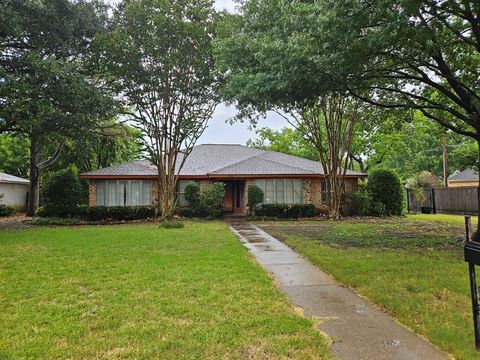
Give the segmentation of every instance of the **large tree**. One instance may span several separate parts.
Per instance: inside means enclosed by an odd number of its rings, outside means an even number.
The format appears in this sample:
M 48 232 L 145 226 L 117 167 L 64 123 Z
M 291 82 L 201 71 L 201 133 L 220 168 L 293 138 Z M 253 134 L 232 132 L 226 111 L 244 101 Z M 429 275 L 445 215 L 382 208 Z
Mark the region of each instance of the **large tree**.
M 115 12 L 112 32 L 107 36 L 100 39 L 97 45 L 102 50 L 99 54 L 99 60 L 103 65 L 106 73 L 110 74 L 127 109 L 133 124 L 143 132 L 146 145 L 152 161 L 158 168 L 158 203 L 160 212 L 163 218 L 171 218 L 175 207 L 175 192 L 179 172 L 197 140 L 201 135 L 217 104 L 216 85 L 212 47 L 214 32 L 215 13 L 210 0 L 140 0 L 136 1 L 123 1 Z
M 92 2 L 61 0 L 28 1 L 12 0 L 0 4 L 0 132 L 26 137 L 29 142 L 29 167 L 30 187 L 27 214 L 34 215 L 39 205 L 39 183 L 42 170 L 52 165 L 60 155 L 66 140 L 82 134 L 92 128 L 98 120 L 104 117 L 110 108 L 111 102 L 86 65 L 89 55 L 91 42 L 96 33 L 104 27 L 103 8 Z M 52 149 L 50 153 L 45 150 Z
M 306 139 L 314 146 L 323 168 L 327 182 L 330 216 L 336 218 L 340 216 L 340 206 L 355 125 L 359 118 L 359 103 L 349 95 L 346 88 L 326 81 L 323 85 L 317 87 L 314 92 L 307 88 L 302 88 L 302 82 L 307 77 L 313 77 L 320 82 L 321 74 L 314 74 L 299 60 L 312 44 L 297 43 L 295 36 L 298 30 L 302 30 L 304 24 L 298 25 L 298 18 L 291 15 L 304 4 L 296 2 L 253 0 L 242 5 L 240 17 L 235 15 L 226 18 L 221 28 L 216 53 L 220 69 L 225 75 L 226 81 L 222 89 L 222 95 L 227 102 L 235 103 L 240 110 L 239 117 L 246 117 L 255 122 L 258 115 L 270 110 L 276 111 L 281 115 L 286 114 L 285 119 Z

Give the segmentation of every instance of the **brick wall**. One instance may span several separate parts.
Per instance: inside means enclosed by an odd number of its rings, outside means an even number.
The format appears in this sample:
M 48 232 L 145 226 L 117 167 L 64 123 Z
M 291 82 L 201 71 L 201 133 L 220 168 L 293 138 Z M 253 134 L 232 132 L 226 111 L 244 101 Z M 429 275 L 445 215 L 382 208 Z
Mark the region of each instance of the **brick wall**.
M 93 180 L 89 180 L 89 191 L 88 198 L 89 196 L 88 202 L 89 206 L 96 206 L 96 182 Z

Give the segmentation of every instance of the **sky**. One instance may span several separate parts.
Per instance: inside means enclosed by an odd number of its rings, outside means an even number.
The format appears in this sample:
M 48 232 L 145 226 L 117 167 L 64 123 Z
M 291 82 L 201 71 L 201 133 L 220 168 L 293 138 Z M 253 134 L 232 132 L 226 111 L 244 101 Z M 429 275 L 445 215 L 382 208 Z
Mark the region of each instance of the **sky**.
M 249 123 L 235 123 L 232 125 L 227 121 L 237 113 L 235 106 L 228 106 L 224 104 L 220 104 L 210 120 L 207 128 L 203 134 L 198 140 L 197 144 L 217 143 L 240 144 L 245 144 L 248 139 L 256 137 L 255 131 Z M 289 125 L 282 117 L 274 113 L 268 113 L 265 119 L 259 121 L 256 128 L 267 127 L 277 130 Z M 215 0 L 215 7 L 219 10 L 226 10 L 231 12 L 235 12 L 235 3 L 231 0 Z

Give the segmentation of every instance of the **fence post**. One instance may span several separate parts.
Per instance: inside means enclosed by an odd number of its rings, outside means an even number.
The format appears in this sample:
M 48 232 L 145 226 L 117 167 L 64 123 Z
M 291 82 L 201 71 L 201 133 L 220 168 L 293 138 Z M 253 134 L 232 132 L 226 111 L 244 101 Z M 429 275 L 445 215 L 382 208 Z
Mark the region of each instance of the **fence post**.
M 433 214 L 436 214 L 436 208 L 435 193 L 435 189 L 433 188 L 431 189 L 432 193 L 432 202 Z
M 465 216 L 465 222 L 466 238 L 466 242 L 467 242 L 471 241 L 472 237 L 472 229 L 471 216 Z
M 410 210 L 409 195 L 409 190 L 407 187 L 406 191 L 407 199 L 406 197 L 407 203 L 407 211 L 409 214 Z

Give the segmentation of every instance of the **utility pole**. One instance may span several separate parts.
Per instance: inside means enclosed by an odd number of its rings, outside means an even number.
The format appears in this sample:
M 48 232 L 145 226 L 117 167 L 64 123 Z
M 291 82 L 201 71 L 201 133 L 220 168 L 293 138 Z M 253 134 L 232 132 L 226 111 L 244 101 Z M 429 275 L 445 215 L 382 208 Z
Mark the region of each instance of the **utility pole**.
M 445 134 L 443 137 L 443 170 L 444 184 L 445 188 L 448 188 L 448 168 L 447 149 L 447 138 Z

